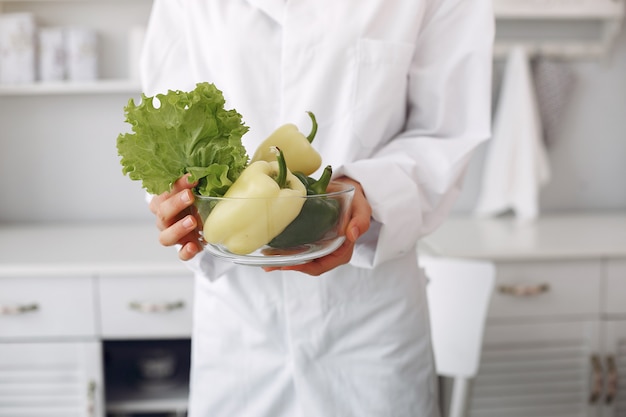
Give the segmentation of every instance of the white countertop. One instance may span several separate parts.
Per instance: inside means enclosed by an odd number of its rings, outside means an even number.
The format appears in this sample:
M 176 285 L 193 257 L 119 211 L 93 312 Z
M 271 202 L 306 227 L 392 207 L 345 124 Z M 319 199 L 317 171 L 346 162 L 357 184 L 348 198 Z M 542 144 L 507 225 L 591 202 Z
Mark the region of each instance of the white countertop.
M 483 259 L 489 259 L 497 261 L 608 258 L 626 258 L 626 212 L 545 215 L 533 222 L 520 222 L 510 217 L 496 218 L 450 217 L 436 232 L 420 241 L 420 251 L 438 256 Z
M 126 273 L 167 274 L 188 273 L 188 270 L 178 258 L 175 247 L 162 247 L 158 242 L 158 231 L 154 223 L 48 224 L 38 224 L 0 225 L 0 276 L 14 276 L 40 274 L 52 275 L 57 274 L 110 274 Z
M 0 276 L 9 276 L 71 274 L 122 274 L 126 273 L 169 274 L 189 273 L 186 267 L 178 259 L 175 248 L 162 247 L 158 242 L 158 233 L 154 223 L 52 224 L 0 224 Z M 479 219 L 471 217 L 450 217 L 436 232 L 420 241 L 420 251 L 439 256 L 509 261 L 608 258 L 626 258 L 626 212 L 546 215 L 534 222 L 521 223 L 512 218 Z

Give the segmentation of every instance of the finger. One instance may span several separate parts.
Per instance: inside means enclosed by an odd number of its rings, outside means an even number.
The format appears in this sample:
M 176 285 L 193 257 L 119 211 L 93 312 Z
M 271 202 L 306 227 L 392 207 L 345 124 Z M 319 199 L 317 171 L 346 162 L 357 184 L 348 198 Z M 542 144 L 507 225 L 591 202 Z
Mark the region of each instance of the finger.
M 353 185 L 355 189 L 351 206 L 350 219 L 346 228 L 346 236 L 348 240 L 354 243 L 357 239 L 369 229 L 372 215 L 372 210 L 360 183 L 348 177 L 342 177 L 337 180 Z
M 150 210 L 155 214 L 156 214 L 161 203 L 169 198 L 174 195 L 185 189 L 190 189 L 196 186 L 198 182 L 189 182 L 190 174 L 186 174 L 178 179 L 172 186 L 171 190 L 155 196 L 151 200 L 149 206 Z
M 189 208 L 193 204 L 194 200 L 193 194 L 190 189 L 185 189 L 162 201 L 156 209 L 156 214 L 155 212 L 157 226 L 160 230 L 164 230 L 180 219 L 186 214 L 185 210 Z
M 161 231 L 159 235 L 159 242 L 165 246 L 171 246 L 179 243 L 183 244 L 194 239 L 193 235 L 198 224 L 196 219 L 193 215 L 189 214 Z
M 346 227 L 346 237 L 350 242 L 355 243 L 359 237 L 369 230 L 371 222 L 371 209 L 367 203 L 363 204 L 358 202 L 353 205 L 352 216 Z
M 187 261 L 191 259 L 201 251 L 201 247 L 197 241 L 190 241 L 182 245 L 178 253 L 179 258 L 184 261 Z

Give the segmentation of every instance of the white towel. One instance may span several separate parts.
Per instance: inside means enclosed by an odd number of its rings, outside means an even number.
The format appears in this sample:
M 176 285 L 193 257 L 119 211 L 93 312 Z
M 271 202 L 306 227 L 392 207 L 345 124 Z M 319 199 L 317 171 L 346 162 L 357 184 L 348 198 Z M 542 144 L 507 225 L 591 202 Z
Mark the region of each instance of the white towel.
M 488 148 L 484 167 L 480 194 L 474 213 L 479 216 L 493 216 L 512 210 L 519 220 L 533 220 L 539 215 L 539 189 L 549 180 L 550 171 L 542 136 L 542 128 L 527 51 L 521 46 L 512 48 L 507 60 L 498 103 L 494 118 L 493 135 Z

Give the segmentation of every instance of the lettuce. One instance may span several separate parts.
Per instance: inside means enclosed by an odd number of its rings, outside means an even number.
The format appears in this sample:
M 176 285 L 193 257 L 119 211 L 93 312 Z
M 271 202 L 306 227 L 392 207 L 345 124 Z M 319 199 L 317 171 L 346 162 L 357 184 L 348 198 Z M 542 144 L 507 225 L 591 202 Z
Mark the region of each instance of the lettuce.
M 203 195 L 222 196 L 247 165 L 249 158 L 240 138 L 249 130 L 242 122 L 242 116 L 234 110 L 224 110 L 225 101 L 222 92 L 211 83 L 198 83 L 192 92 L 172 91 L 152 97 L 143 96 L 139 106 L 131 98 L 125 109 L 126 122 L 130 124 L 132 132 L 120 134 L 117 139 L 118 154 L 121 158 L 122 172 L 132 180 L 141 180 L 143 188 L 152 194 L 160 194 L 170 190 L 174 182 L 184 174 L 190 173 L 192 181 L 199 181 L 195 191 Z

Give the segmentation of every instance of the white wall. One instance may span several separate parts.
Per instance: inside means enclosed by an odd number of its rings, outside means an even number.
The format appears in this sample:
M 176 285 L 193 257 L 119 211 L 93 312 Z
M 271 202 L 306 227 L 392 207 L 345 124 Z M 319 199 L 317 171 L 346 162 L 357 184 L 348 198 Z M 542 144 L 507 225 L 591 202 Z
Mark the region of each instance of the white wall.
M 128 130 L 124 121 L 123 108 L 129 97 L 125 94 L 79 95 L 59 95 L 0 97 L 0 221 L 69 221 L 126 219 L 131 220 L 145 218 L 149 215 L 140 186 L 122 175 L 116 148 L 116 138 L 119 133 Z

